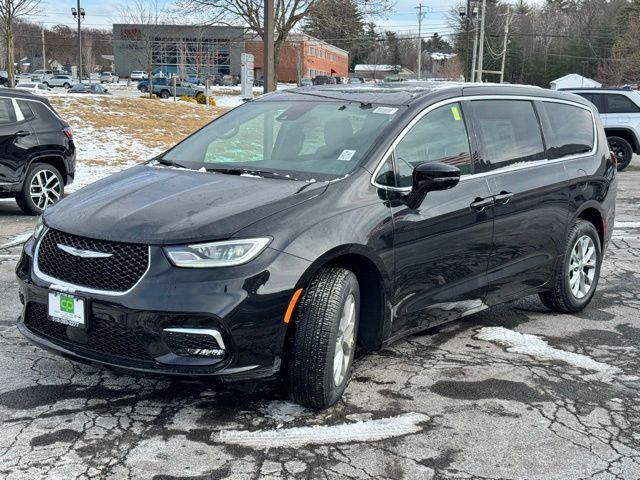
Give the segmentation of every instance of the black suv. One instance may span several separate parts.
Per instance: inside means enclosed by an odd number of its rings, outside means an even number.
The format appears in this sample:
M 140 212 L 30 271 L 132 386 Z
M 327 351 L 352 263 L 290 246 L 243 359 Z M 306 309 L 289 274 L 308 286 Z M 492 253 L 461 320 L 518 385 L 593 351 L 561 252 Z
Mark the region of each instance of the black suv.
M 48 207 L 62 198 L 65 186 L 73 181 L 75 170 L 75 148 L 69 126 L 55 111 L 46 99 L 29 93 L 20 93 L 5 89 L 0 91 L 0 198 L 15 197 L 18 204 L 23 211 L 30 214 L 40 214 Z
M 462 317 L 495 305 L 536 293 L 555 312 L 577 312 L 588 305 L 596 289 L 603 256 L 614 222 L 617 170 L 594 106 L 578 96 L 530 87 L 427 84 L 360 87 L 309 87 L 263 96 L 226 113 L 157 158 L 90 185 L 47 210 L 26 245 L 17 269 L 24 308 L 17 328 L 34 343 L 78 361 L 95 362 L 144 372 L 219 376 L 228 380 L 284 377 L 294 400 L 315 409 L 336 403 L 348 383 L 355 348 L 375 350 L 407 334 Z

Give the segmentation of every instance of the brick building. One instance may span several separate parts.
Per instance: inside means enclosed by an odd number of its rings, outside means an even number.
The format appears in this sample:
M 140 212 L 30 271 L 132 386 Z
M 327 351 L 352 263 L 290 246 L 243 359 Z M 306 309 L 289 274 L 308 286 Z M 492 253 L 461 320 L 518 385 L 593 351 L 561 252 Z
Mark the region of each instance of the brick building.
M 348 76 L 348 69 L 349 63 L 348 52 L 330 44 L 305 34 L 296 33 L 290 35 L 287 41 L 283 45 L 277 70 L 278 81 L 287 82 L 296 82 L 302 78 L 313 78 L 319 75 L 336 76 Z M 245 42 L 245 51 L 254 55 L 255 79 L 262 79 L 264 49 L 262 41 L 258 39 L 250 39 Z

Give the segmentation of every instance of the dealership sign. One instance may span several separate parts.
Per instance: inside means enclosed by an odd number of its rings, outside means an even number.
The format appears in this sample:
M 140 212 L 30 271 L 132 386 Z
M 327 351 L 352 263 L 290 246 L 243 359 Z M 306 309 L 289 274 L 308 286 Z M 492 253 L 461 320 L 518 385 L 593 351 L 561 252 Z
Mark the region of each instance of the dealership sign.
M 244 98 L 251 98 L 253 95 L 254 73 L 254 58 L 253 54 L 245 53 L 241 53 L 241 96 Z

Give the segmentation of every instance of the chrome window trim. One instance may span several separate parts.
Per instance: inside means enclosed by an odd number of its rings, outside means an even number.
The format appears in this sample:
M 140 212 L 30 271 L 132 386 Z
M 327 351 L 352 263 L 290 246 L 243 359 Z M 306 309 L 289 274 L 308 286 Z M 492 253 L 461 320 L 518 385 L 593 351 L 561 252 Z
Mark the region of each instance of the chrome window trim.
M 151 264 L 151 247 L 147 245 L 148 251 L 148 260 L 147 267 L 137 282 L 129 289 L 121 292 L 117 291 L 103 290 L 95 289 L 74 284 L 52 277 L 39 270 L 38 259 L 40 244 L 49 230 L 49 228 L 45 226 L 42 234 L 36 245 L 33 258 L 33 272 L 36 277 L 41 280 L 50 283 L 49 289 L 66 291 L 69 293 L 78 292 L 102 295 L 107 296 L 122 296 L 128 294 L 133 291 L 149 272 Z
M 412 187 L 395 187 L 378 184 L 375 180 L 385 162 L 394 151 L 397 145 L 414 125 L 426 115 L 437 108 L 448 104 L 471 100 L 518 100 L 560 103 L 578 107 L 588 111 L 592 117 L 593 134 L 594 138 L 593 147 L 589 152 L 563 157 L 551 160 L 545 159 L 508 166 L 485 172 L 464 175 L 460 176 L 460 182 L 475 178 L 479 178 L 496 174 L 501 174 L 506 172 L 525 169 L 562 161 L 566 161 L 591 156 L 597 152 L 598 146 L 597 122 L 592 110 L 588 106 L 569 100 L 535 96 L 515 95 L 476 95 L 472 96 L 459 96 L 443 100 L 429 106 L 420 112 L 411 121 L 400 133 L 389 147 L 372 173 L 370 182 L 373 187 L 410 194 Z
M 226 350 L 225 344 L 219 331 L 215 329 L 186 328 L 180 327 L 174 328 L 164 328 L 163 331 L 178 333 L 193 334 L 202 335 L 206 335 L 210 336 L 214 338 L 218 344 L 221 350 Z

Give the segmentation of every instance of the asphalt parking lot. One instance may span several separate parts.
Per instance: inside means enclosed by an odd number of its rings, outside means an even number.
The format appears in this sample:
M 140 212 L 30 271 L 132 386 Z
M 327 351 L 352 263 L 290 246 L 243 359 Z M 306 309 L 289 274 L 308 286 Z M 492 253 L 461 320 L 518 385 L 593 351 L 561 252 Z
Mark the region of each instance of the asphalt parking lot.
M 379 352 L 359 357 L 345 399 L 332 409 L 314 413 L 288 403 L 275 388 L 227 388 L 205 383 L 170 382 L 163 378 L 135 377 L 73 363 L 30 346 L 18 333 L 14 325 L 20 309 L 13 271 L 20 249 L 13 240 L 31 229 L 35 218 L 23 216 L 13 202 L 0 201 L 0 477 L 6 479 L 142 478 L 160 480 L 267 478 L 481 479 L 640 479 L 640 267 L 640 163 L 637 159 L 620 177 L 616 228 L 605 261 L 598 291 L 589 309 L 576 316 L 551 315 L 535 297 L 527 298 L 409 338 Z

